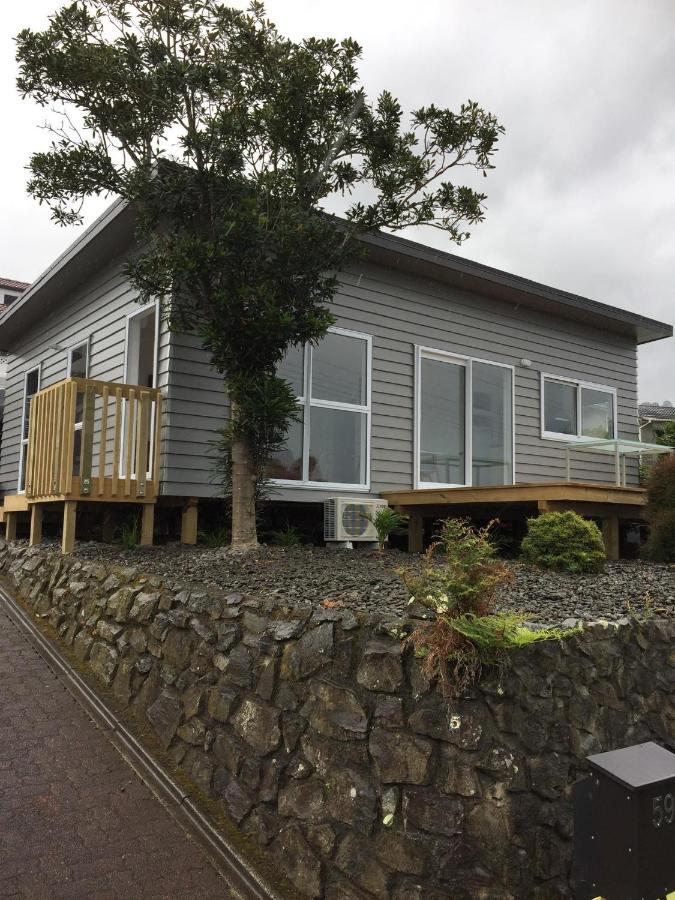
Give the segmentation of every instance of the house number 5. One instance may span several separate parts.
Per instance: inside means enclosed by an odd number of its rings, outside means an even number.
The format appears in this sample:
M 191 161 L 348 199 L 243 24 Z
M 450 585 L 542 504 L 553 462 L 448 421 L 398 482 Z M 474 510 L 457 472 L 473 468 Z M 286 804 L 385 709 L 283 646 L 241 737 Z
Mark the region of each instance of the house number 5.
M 664 795 L 654 797 L 652 803 L 652 823 L 654 827 L 659 828 L 666 824 L 672 824 L 675 820 L 675 796 L 671 792 Z

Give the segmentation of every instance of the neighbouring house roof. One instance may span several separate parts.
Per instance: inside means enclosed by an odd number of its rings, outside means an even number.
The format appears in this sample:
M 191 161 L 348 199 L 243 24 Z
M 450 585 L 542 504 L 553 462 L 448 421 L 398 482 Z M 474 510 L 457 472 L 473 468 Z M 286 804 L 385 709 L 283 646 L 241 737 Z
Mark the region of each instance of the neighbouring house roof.
M 0 293 L 4 290 L 15 292 L 23 292 L 30 287 L 30 283 L 7 278 L 0 276 Z M 0 317 L 10 308 L 11 304 L 2 302 L 0 305 Z
M 654 403 L 641 403 L 638 408 L 638 412 L 640 419 L 648 419 L 664 421 L 675 421 L 675 406 L 671 405 Z
M 3 289 L 19 291 L 24 291 L 30 287 L 30 283 L 11 279 L 0 276 L 0 289 Z
M 369 258 L 393 268 L 451 284 L 465 290 L 498 299 L 516 308 L 527 307 L 628 336 L 641 344 L 673 336 L 672 326 L 644 316 L 550 287 L 401 237 L 379 233 L 364 237 L 363 242 L 369 249 Z M 38 318 L 49 313 L 56 304 L 91 274 L 134 244 L 134 209 L 125 201 L 118 199 L 63 253 L 45 271 L 0 319 L 0 349 L 8 349 L 16 338 Z

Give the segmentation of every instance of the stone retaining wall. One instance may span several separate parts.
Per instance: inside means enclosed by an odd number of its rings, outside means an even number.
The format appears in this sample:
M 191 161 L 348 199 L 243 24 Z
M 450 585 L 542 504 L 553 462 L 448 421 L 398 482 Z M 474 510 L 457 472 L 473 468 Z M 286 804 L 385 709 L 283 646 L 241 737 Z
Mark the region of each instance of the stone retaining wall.
M 652 739 L 667 745 L 675 733 L 675 622 L 662 620 L 643 625 L 593 626 L 567 642 L 534 645 L 513 656 L 509 670 L 489 674 L 473 694 L 452 710 L 421 674 L 418 661 L 402 649 L 401 635 L 411 624 L 400 619 L 379 620 L 342 609 L 264 602 L 247 596 L 173 587 L 133 570 L 93 564 L 17 544 L 0 543 L 0 568 L 38 615 L 47 619 L 61 638 L 126 707 L 151 727 L 178 767 L 278 861 L 303 897 L 411 900 L 572 897 L 569 880 L 572 846 L 571 786 L 582 773 L 586 754 Z

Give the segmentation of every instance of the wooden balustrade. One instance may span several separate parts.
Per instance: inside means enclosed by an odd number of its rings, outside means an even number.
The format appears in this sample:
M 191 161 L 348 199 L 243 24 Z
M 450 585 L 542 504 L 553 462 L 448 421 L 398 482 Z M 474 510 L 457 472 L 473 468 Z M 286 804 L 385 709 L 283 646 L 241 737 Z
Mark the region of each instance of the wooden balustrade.
M 67 500 L 134 501 L 152 501 L 156 496 L 159 470 L 159 442 L 161 407 L 161 394 L 158 390 L 132 385 L 78 378 L 68 378 L 37 393 L 31 400 L 26 475 L 26 498 L 31 501 Z

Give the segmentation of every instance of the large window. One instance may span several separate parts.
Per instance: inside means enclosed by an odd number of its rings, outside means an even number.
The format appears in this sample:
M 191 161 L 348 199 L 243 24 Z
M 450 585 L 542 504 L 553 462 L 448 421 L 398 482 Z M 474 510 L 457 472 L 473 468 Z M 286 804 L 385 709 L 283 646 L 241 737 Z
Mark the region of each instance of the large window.
M 417 367 L 417 467 L 416 482 L 419 487 L 474 485 L 481 486 L 513 483 L 513 369 L 509 367 L 484 361 L 457 357 L 440 351 L 418 348 Z
M 572 440 L 582 438 L 612 439 L 616 437 L 616 391 L 611 388 L 550 376 L 542 375 L 542 433 L 544 437 Z
M 270 478 L 284 482 L 314 486 L 367 487 L 369 475 L 370 393 L 371 343 L 369 336 L 335 328 L 315 347 L 309 346 L 291 349 L 279 366 L 278 374 L 292 384 L 297 396 L 300 420 L 290 426 L 285 448 L 274 457 L 269 473 Z
M 26 471 L 30 417 L 31 399 L 40 390 L 40 367 L 36 367 L 25 374 L 24 381 L 22 425 L 21 435 L 20 454 L 19 477 L 18 490 L 21 492 L 25 491 L 26 485 Z

